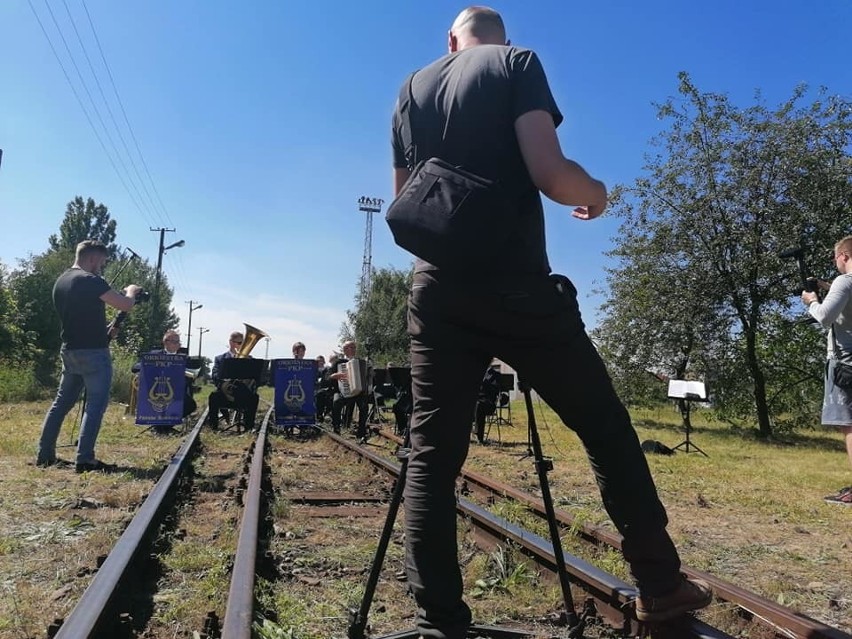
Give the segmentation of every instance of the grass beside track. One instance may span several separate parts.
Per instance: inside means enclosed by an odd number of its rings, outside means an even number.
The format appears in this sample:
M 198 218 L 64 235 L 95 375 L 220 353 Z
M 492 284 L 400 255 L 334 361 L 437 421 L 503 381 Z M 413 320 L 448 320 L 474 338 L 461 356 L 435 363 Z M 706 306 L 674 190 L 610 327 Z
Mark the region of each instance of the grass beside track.
M 647 457 L 671 521 L 669 528 L 687 564 L 710 572 L 848 632 L 852 632 L 852 509 L 824 504 L 822 497 L 852 482 L 841 439 L 836 433 L 821 430 L 803 433 L 785 442 L 766 443 L 706 419 L 703 410 L 693 411 L 693 439 L 710 457 L 680 452 L 672 457 Z M 43 636 L 48 621 L 65 616 L 82 593 L 99 556 L 107 554 L 178 444 L 177 438 L 152 436 L 123 418 L 123 406 L 110 406 L 96 448 L 101 459 L 118 464 L 124 471 L 113 475 L 75 474 L 72 467 L 40 469 L 33 465 L 36 441 L 48 401 L 0 405 L 0 451 L 4 460 L 0 473 L 0 567 L 0 639 L 24 639 Z M 183 611 L 204 614 L 226 585 L 224 546 L 209 544 L 210 559 L 176 542 L 172 549 L 181 552 L 165 560 L 169 585 L 155 603 L 161 636 L 192 637 Z M 587 522 L 609 525 L 579 440 L 545 406 L 536 404 L 537 418 L 545 454 L 554 459 L 554 469 L 549 476 L 556 505 Z M 526 420 L 522 402 L 512 406 L 513 425 L 491 430 L 492 445 L 472 445 L 468 466 L 532 492 L 539 491 L 532 459 L 522 456 L 527 450 Z M 534 601 L 536 594 L 525 589 L 524 569 L 498 557 L 464 557 L 470 569 L 466 595 L 478 601 L 477 607 L 504 595 L 503 585 L 508 584 L 513 601 Z M 632 413 L 641 440 L 656 439 L 672 447 L 683 439 L 679 416 L 667 409 Z M 596 560 L 602 568 L 625 576 L 619 555 L 603 551 Z M 215 446 L 239 448 L 241 437 L 206 438 L 208 452 Z M 69 444 L 71 430 L 79 431 L 75 410 L 65 423 L 59 444 Z M 196 485 L 215 482 L 217 470 L 196 479 Z M 370 554 L 375 540 L 366 538 L 357 553 Z M 506 504 L 502 514 L 512 519 L 525 517 Z M 59 448 L 59 457 L 73 461 L 74 448 Z M 198 509 L 191 526 L 203 525 L 204 515 Z M 227 539 L 231 533 L 223 530 L 215 538 Z

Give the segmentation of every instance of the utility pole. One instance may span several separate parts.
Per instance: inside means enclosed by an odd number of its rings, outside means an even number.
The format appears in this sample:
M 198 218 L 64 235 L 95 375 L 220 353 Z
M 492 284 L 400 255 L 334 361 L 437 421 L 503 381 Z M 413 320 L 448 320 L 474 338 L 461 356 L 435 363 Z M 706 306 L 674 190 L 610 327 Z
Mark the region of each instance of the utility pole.
M 371 260 L 372 224 L 373 214 L 381 211 L 383 200 L 379 198 L 372 198 L 363 196 L 358 199 L 359 210 L 366 213 L 366 224 L 364 246 L 364 252 L 362 264 L 362 270 L 360 282 L 360 299 L 362 304 L 366 303 L 371 290 L 371 277 L 372 273 Z
M 199 338 L 198 357 L 201 358 L 202 356 L 202 340 L 203 334 L 211 330 L 203 327 L 198 328 L 199 332 Z
M 187 331 L 187 352 L 189 352 L 191 340 L 191 326 L 192 314 L 194 310 L 198 310 L 204 306 L 202 304 L 198 304 L 194 306 L 195 300 L 190 300 L 186 302 L 189 306 L 188 326 Z
M 159 240 L 158 257 L 155 278 L 155 288 L 152 302 L 151 325 L 149 331 L 149 344 L 154 345 L 157 341 L 155 333 L 158 329 L 159 309 L 159 297 L 163 254 L 168 250 L 172 248 L 184 246 L 185 240 L 180 240 L 168 246 L 164 246 L 164 237 L 166 232 L 174 232 L 175 228 L 149 228 L 153 232 L 159 232 Z

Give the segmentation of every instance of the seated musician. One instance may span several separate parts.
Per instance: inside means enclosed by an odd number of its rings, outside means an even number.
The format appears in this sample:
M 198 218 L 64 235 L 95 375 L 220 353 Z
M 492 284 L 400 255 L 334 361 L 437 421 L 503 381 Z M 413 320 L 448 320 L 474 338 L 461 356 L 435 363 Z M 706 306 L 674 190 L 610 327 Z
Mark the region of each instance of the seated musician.
M 481 444 L 485 444 L 485 423 L 488 416 L 495 414 L 500 387 L 500 376 L 496 369 L 490 366 L 486 370 L 482 381 L 480 385 L 475 411 L 475 431 L 478 442 Z
M 330 379 L 331 373 L 335 372 L 338 358 L 337 354 L 332 354 L 329 359 L 329 366 L 325 365 L 325 358 L 321 355 L 316 357 L 317 365 L 317 377 L 315 385 L 315 400 L 317 423 L 322 422 L 326 416 L 331 414 L 333 397 L 337 389 L 337 382 Z
M 211 374 L 211 378 L 217 389 L 210 394 L 208 401 L 208 425 L 213 429 L 217 429 L 220 412 L 226 408 L 233 408 L 243 410 L 244 427 L 249 430 L 253 430 L 259 399 L 254 380 L 222 379 L 220 373 L 223 360 L 238 357 L 243 343 L 243 333 L 234 330 L 229 337 L 229 350 L 215 357 Z
M 178 354 L 181 347 L 181 341 L 179 333 L 173 329 L 169 329 L 164 334 L 162 338 L 163 349 L 151 351 L 157 353 Z M 183 410 L 182 417 L 186 418 L 197 410 L 197 404 L 193 397 L 194 388 L 191 379 L 187 377 L 184 391 Z M 156 425 L 152 427 L 153 432 L 160 434 L 169 434 L 175 432 L 173 426 L 161 425 Z M 134 374 L 138 374 L 141 369 L 141 362 L 137 362 L 132 366 L 131 370 Z
M 339 392 L 335 393 L 332 404 L 332 427 L 335 433 L 340 433 L 341 419 L 344 407 L 358 407 L 358 423 L 356 431 L 356 438 L 363 443 L 367 440 L 367 420 L 369 409 L 369 389 L 365 388 L 355 396 L 345 397 Z M 346 383 L 349 375 L 345 372 L 337 372 L 341 364 L 356 358 L 357 346 L 355 341 L 349 340 L 342 345 L 343 357 L 337 361 L 337 366 L 328 376 L 330 380 Z

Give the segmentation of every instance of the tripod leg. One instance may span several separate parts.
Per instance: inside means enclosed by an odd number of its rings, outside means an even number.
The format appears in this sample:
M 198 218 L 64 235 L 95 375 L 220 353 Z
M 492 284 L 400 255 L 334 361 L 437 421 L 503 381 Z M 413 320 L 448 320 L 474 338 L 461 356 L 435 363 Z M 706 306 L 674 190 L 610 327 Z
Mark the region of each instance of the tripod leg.
M 394 490 L 387 515 L 376 552 L 374 556 L 365 590 L 358 610 L 350 610 L 350 623 L 347 634 L 348 639 L 365 639 L 365 632 L 369 611 L 378 581 L 395 522 L 401 502 L 407 470 L 410 442 L 408 429 L 406 428 L 403 446 L 397 450 L 396 456 L 400 459 L 400 471 Z
M 530 388 L 519 379 L 518 384 L 524 396 L 528 419 L 528 424 L 530 440 L 533 450 L 536 468 L 539 480 L 548 523 L 557 571 L 562 592 L 567 624 L 569 628 L 569 638 L 582 637 L 585 623 L 577 615 L 570 589 L 570 583 L 568 579 L 560 536 L 547 476 L 547 472 L 552 469 L 552 461 L 544 458 L 540 440 L 536 426 Z

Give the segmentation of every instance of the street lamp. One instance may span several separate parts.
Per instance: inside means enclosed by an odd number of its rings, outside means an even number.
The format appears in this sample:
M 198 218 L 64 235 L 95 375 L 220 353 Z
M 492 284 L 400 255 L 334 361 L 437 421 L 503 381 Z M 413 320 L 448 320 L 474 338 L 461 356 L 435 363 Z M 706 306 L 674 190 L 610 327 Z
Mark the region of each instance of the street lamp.
M 199 333 L 199 342 L 198 357 L 201 358 L 202 356 L 202 340 L 203 334 L 204 334 L 210 330 L 210 329 L 202 327 L 198 327 Z
M 158 256 L 155 279 L 155 287 L 152 304 L 152 318 L 150 330 L 149 340 L 152 345 L 157 342 L 155 333 L 158 329 L 158 316 L 159 294 L 161 277 L 162 259 L 164 253 L 168 250 L 185 246 L 185 240 L 180 240 L 164 247 L 164 239 L 166 231 L 174 233 L 175 229 L 161 228 L 153 229 L 152 227 L 151 231 L 159 231 L 160 236 L 159 241 Z
M 203 304 L 198 304 L 194 306 L 195 300 L 190 300 L 186 302 L 189 306 L 188 326 L 187 331 L 187 352 L 189 352 L 191 340 L 191 325 L 192 315 L 193 311 L 203 308 Z

